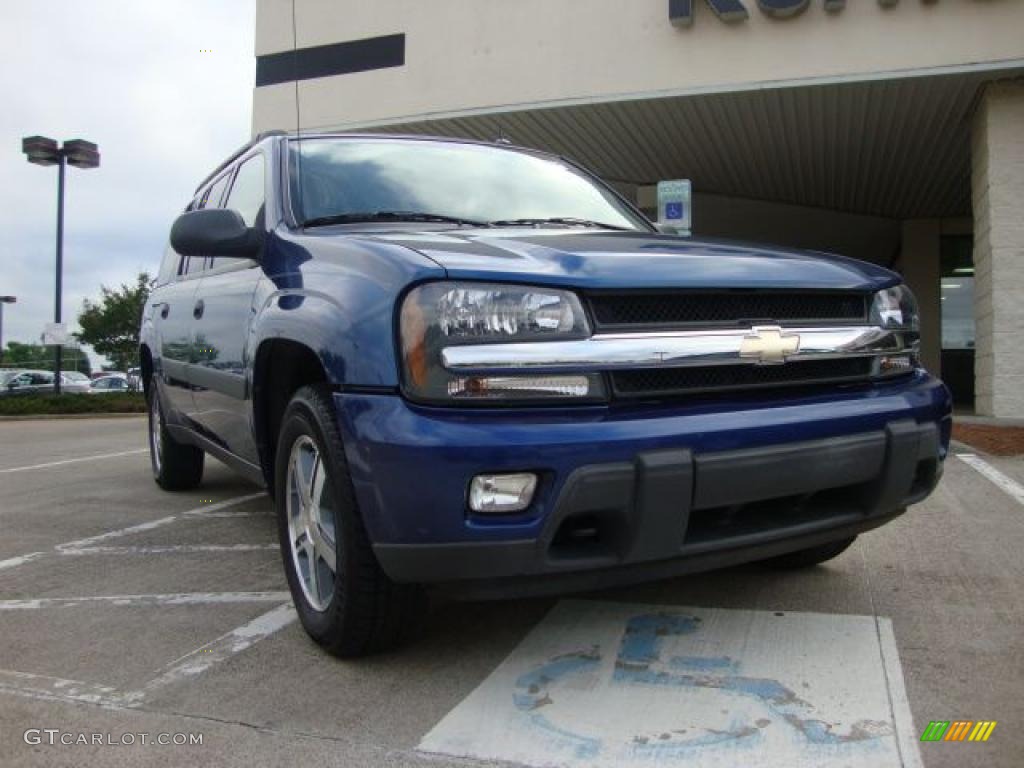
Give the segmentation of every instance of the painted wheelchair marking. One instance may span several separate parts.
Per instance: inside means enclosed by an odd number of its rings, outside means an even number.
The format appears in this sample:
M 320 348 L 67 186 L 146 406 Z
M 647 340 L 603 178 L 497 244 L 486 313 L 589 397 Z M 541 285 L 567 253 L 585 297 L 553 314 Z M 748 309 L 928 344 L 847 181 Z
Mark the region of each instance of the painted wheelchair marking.
M 890 723 L 874 720 L 859 720 L 843 730 L 837 730 L 834 724 L 810 717 L 815 707 L 777 680 L 741 675 L 741 663 L 727 656 L 663 656 L 666 639 L 700 632 L 700 617 L 662 613 L 635 615 L 628 620 L 614 664 L 612 686 L 668 686 L 683 689 L 713 689 L 753 699 L 764 705 L 784 723 L 797 731 L 808 744 L 832 745 L 875 740 L 893 733 Z M 542 710 L 554 702 L 554 687 L 571 676 L 597 670 L 603 658 L 600 646 L 592 647 L 556 656 L 519 677 L 514 685 L 513 704 L 535 727 L 571 743 L 579 759 L 595 758 L 604 746 L 598 736 L 574 732 L 551 721 Z M 775 721 L 759 717 L 752 722 L 736 724 L 725 730 L 705 728 L 695 737 L 686 728 L 635 735 L 630 750 L 634 757 L 679 757 L 697 747 L 709 746 L 731 741 L 754 740 Z

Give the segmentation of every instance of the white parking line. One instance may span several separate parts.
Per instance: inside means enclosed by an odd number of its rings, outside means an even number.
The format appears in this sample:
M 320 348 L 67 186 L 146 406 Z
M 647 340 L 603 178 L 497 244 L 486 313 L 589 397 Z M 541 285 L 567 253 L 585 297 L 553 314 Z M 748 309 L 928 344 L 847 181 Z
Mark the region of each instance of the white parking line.
M 148 453 L 148 448 L 104 454 L 100 454 L 57 461 L 25 466 L 4 469 L 0 469 L 0 474 L 4 474 L 28 471 L 54 467 L 83 462 L 108 459 L 121 457 L 143 453 Z
M 105 546 L 81 548 L 62 548 L 58 550 L 58 554 L 64 556 L 114 555 L 126 556 L 131 555 L 184 554 L 204 552 L 241 552 L 277 550 L 280 544 L 272 543 L 264 544 L 234 544 L 230 545 L 208 544 L 162 545 L 136 546 Z
M 46 552 L 35 552 L 24 555 L 3 560 L 0 560 L 0 570 L 3 570 L 15 567 L 34 560 L 49 554 Z
M 48 555 L 76 554 L 102 554 L 104 548 L 94 547 L 97 543 L 138 533 L 147 532 L 185 517 L 214 517 L 227 516 L 231 513 L 224 510 L 266 496 L 263 492 L 231 498 L 220 502 L 205 505 L 155 520 L 56 545 L 51 552 L 45 551 L 30 553 L 0 561 L 0 571 L 16 567 Z M 121 554 L 120 548 L 107 548 L 107 554 Z M 271 548 L 271 545 L 253 545 L 257 548 Z
M 96 704 L 108 708 L 121 708 L 114 688 L 85 682 L 10 670 L 0 670 L 0 693 L 7 693 L 29 698 L 63 702 Z
M 57 607 L 74 607 L 99 603 L 122 607 L 140 607 L 218 604 L 273 603 L 281 603 L 290 600 L 290 593 L 286 591 L 264 591 L 256 592 L 177 593 L 70 597 L 58 598 L 43 598 L 12 600 L 0 600 L 0 611 L 9 610 L 36 610 Z
M 904 768 L 921 768 L 922 762 L 916 730 L 902 672 L 892 620 L 887 617 L 876 617 L 876 626 L 890 700 L 892 717 L 896 733 L 895 736 L 901 761 Z
M 145 698 L 158 689 L 196 677 L 215 665 L 248 648 L 264 638 L 287 626 L 297 619 L 297 615 L 291 604 L 282 605 L 227 633 L 171 663 L 162 674 L 151 680 L 138 690 L 120 695 L 119 700 L 124 706 L 138 706 Z
M 162 672 L 136 690 L 123 693 L 112 687 L 36 674 L 0 669 L 0 693 L 44 700 L 96 705 L 112 709 L 140 706 L 149 694 L 165 686 L 193 678 L 293 622 L 297 617 L 287 591 L 259 592 L 183 593 L 97 596 L 0 600 L 0 611 L 34 610 L 104 604 L 116 606 L 158 607 L 162 606 L 243 603 L 279 603 L 277 607 L 165 666 Z M 253 514 L 229 508 L 264 497 L 263 492 L 236 497 L 143 523 L 56 545 L 51 550 L 31 553 L 0 561 L 0 570 L 12 568 L 48 556 L 62 556 L 243 551 L 258 551 L 276 549 L 278 544 L 247 544 L 225 545 L 203 544 L 129 546 L 108 546 L 100 543 L 134 534 L 148 532 L 177 520 L 200 517 L 238 517 Z
M 85 538 L 62 543 L 55 546 L 57 551 L 72 550 L 78 550 L 95 545 L 96 543 L 137 533 L 146 532 L 173 522 L 178 518 L 174 514 L 166 517 Z
M 976 455 L 969 453 L 958 453 L 956 456 L 992 482 L 1017 502 L 1024 505 L 1024 486 L 1023 486 Z
M 170 663 L 163 672 L 136 690 L 122 693 L 113 687 L 18 671 L 0 669 L 0 693 L 45 700 L 92 704 L 111 709 L 120 709 L 140 706 L 148 695 L 166 686 L 197 677 L 214 665 L 233 656 L 292 623 L 298 617 L 291 604 L 281 605 Z M 130 598 L 184 598 L 202 600 L 202 595 L 128 596 Z M 275 593 L 249 593 L 267 596 L 267 601 L 291 598 L 287 592 Z M 224 597 L 215 593 L 214 598 Z
M 224 510 L 242 503 L 253 500 L 263 498 L 268 498 L 266 492 L 261 492 L 233 498 L 223 501 L 204 505 L 184 512 L 181 516 L 190 517 L 220 517 L 251 516 L 251 512 L 237 511 L 225 512 Z

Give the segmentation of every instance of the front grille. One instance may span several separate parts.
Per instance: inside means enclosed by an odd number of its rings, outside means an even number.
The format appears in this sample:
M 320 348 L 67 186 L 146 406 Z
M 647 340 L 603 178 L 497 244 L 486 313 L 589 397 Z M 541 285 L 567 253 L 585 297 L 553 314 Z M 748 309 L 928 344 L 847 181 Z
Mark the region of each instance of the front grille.
M 620 398 L 661 397 L 715 391 L 723 391 L 860 381 L 868 379 L 872 373 L 872 357 L 803 361 L 770 366 L 750 365 L 733 365 L 635 370 L 615 372 L 611 375 L 614 394 Z
M 865 320 L 867 315 L 867 297 L 864 293 L 825 291 L 647 291 L 596 293 L 589 295 L 589 301 L 598 331 L 702 325 L 736 327 L 749 326 L 755 323 L 782 323 L 847 324 Z

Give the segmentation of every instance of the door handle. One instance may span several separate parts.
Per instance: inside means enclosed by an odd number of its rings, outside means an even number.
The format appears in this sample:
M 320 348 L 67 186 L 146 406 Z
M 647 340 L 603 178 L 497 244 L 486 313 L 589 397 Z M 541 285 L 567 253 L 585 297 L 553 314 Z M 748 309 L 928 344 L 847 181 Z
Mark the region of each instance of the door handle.
M 150 305 L 155 309 L 158 309 L 160 312 L 160 316 L 165 319 L 168 316 L 170 307 L 168 303 L 164 302 L 155 302 Z
M 200 319 L 203 314 L 205 306 L 203 300 L 199 299 L 194 306 L 193 315 L 195 319 Z

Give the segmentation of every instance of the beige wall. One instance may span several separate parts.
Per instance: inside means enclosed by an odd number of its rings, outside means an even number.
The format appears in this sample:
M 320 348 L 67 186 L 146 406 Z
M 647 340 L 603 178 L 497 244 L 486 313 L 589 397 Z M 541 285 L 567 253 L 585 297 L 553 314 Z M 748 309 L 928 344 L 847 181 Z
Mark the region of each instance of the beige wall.
M 299 84 L 303 129 L 360 127 L 432 116 L 503 110 L 518 106 L 625 98 L 644 95 L 739 89 L 769 83 L 875 77 L 890 73 L 1005 62 L 1024 58 L 1024 3 L 1019 0 L 944 0 L 938 3 L 904 2 L 887 9 L 874 0 L 851 0 L 841 12 L 826 13 L 823 0 L 812 0 L 807 11 L 786 21 L 767 17 L 749 0 L 749 21 L 725 25 L 699 0 L 694 26 L 683 29 L 670 25 L 666 0 L 388 0 L 295 0 L 299 48 L 403 32 L 407 35 L 406 66 L 305 81 Z M 292 0 L 258 0 L 256 55 L 292 49 Z M 253 129 L 295 128 L 294 83 L 256 88 Z
M 986 88 L 975 117 L 972 141 L 972 190 L 975 225 L 974 233 L 976 344 L 976 408 L 979 413 L 1001 417 L 1021 418 L 1024 411 L 1024 251 L 1024 83 L 994 83 Z

